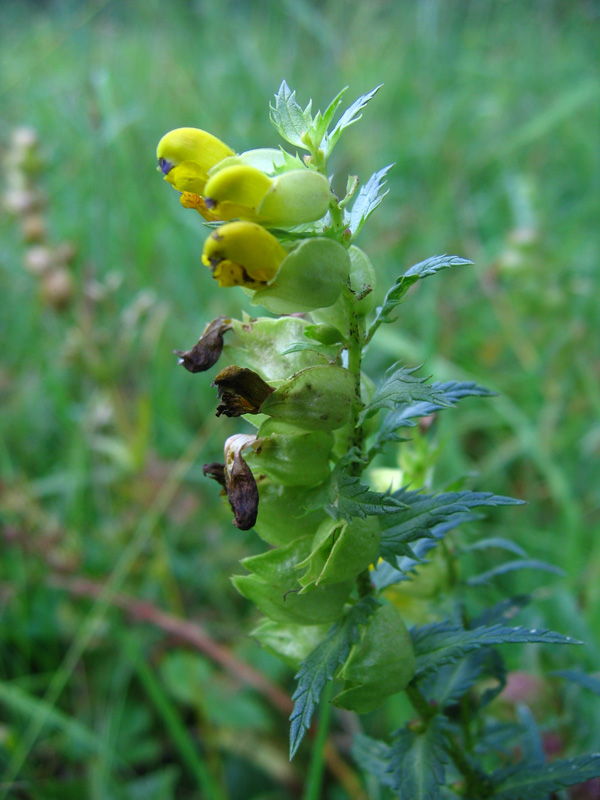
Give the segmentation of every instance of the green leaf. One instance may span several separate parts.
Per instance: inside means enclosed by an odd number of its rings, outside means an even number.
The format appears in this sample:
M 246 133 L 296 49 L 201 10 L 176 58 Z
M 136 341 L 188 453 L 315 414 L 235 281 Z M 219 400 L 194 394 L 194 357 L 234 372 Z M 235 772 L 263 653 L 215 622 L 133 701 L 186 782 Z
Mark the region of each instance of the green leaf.
M 443 717 L 435 717 L 423 731 L 417 731 L 406 728 L 396 732 L 390 751 L 390 760 L 389 769 L 393 775 L 393 788 L 398 791 L 402 800 L 439 800 L 439 787 L 443 785 L 445 780 L 445 765 L 447 758 L 444 749 Z
M 367 337 L 368 341 L 375 331 L 383 322 L 388 323 L 395 321 L 389 315 L 400 302 L 410 287 L 420 279 L 430 276 L 443 269 L 462 265 L 473 264 L 469 260 L 455 256 L 444 255 L 434 256 L 409 268 L 403 275 L 398 278 L 385 297 L 383 305 L 377 309 L 376 317 L 368 331 Z
M 405 367 L 394 363 L 385 373 L 375 392 L 371 401 L 359 415 L 359 425 L 367 418 L 372 416 L 381 408 L 395 409 L 401 404 L 418 401 L 425 401 L 441 407 L 447 407 L 452 404 L 444 398 L 444 392 L 431 385 L 424 384 L 428 377 L 423 378 L 413 375 L 420 367 Z
M 315 341 L 307 342 L 299 341 L 301 342 L 294 342 L 283 351 L 281 355 L 286 355 L 309 350 L 324 356 L 327 357 L 330 362 L 336 361 L 342 349 L 342 345 L 327 345 Z
M 510 767 L 497 771 L 490 776 L 495 789 L 493 795 L 496 800 L 520 800 L 525 797 L 529 800 L 546 800 L 549 794 L 560 791 L 566 787 L 579 784 L 596 777 L 600 776 L 600 754 L 596 753 L 568 759 L 558 760 L 546 765 L 529 768 Z
M 310 134 L 315 150 L 320 147 L 330 125 L 348 87 L 344 87 L 331 102 L 323 113 L 319 110 L 314 118 Z
M 356 734 L 353 741 L 352 748 L 352 756 L 361 769 L 375 776 L 380 784 L 391 788 L 395 779 L 388 770 L 390 755 L 390 748 L 384 741 L 376 740 L 362 734 Z
M 478 586 L 488 583 L 493 579 L 501 575 L 520 570 L 530 569 L 547 572 L 563 576 L 565 574 L 563 570 L 553 565 L 543 561 L 534 559 L 519 559 L 511 561 L 505 562 L 487 571 L 471 577 L 466 581 L 469 586 Z
M 311 105 L 310 101 L 304 111 L 296 101 L 295 91 L 291 91 L 285 80 L 283 80 L 275 97 L 275 105 L 270 105 L 270 120 L 280 135 L 291 144 L 309 150 L 303 138 L 312 124 Z
M 327 633 L 329 626 L 325 625 L 315 625 L 305 626 L 279 623 L 265 618 L 253 630 L 250 635 L 257 639 L 263 647 L 275 653 L 293 667 L 297 669 L 300 664 L 317 646 Z
M 353 585 L 351 581 L 330 586 L 318 587 L 306 594 L 299 594 L 301 587 L 296 577 L 296 565 L 310 553 L 313 536 L 308 535 L 289 544 L 243 560 L 243 566 L 254 574 L 234 576 L 231 581 L 241 594 L 250 600 L 268 617 L 276 622 L 304 625 L 331 623 L 339 617 Z
M 420 687 L 428 700 L 435 701 L 441 710 L 456 702 L 480 679 L 484 672 L 485 651 L 476 651 L 468 656 L 453 663 L 444 665 L 438 670 L 427 675 Z
M 387 176 L 394 164 L 389 164 L 373 174 L 365 185 L 361 187 L 356 199 L 353 204 L 350 214 L 349 226 L 354 238 L 357 235 L 366 221 L 381 203 L 390 190 L 384 190 Z
M 526 558 L 527 554 L 525 550 L 511 540 L 506 539 L 502 537 L 491 537 L 479 540 L 464 548 L 464 552 L 470 552 L 476 550 L 494 549 L 495 548 L 505 550 L 521 557 L 522 558 Z
M 583 643 L 568 636 L 544 629 L 531 629 L 523 627 L 508 627 L 500 623 L 487 627 L 483 627 L 467 630 L 449 620 L 440 623 L 436 623 L 411 629 L 411 634 L 417 660 L 417 675 L 424 675 L 446 664 L 452 663 L 479 648 L 508 643 L 529 643 L 534 642 L 550 644 L 581 644 Z
M 293 758 L 308 728 L 325 684 L 334 677 L 337 668 L 343 664 L 359 634 L 359 627 L 365 624 L 370 616 L 378 607 L 377 601 L 370 596 L 362 599 L 340 620 L 334 623 L 326 637 L 302 664 L 296 676 L 298 684 L 292 698 L 296 702 L 290 718 L 290 759 Z
M 338 140 L 343 130 L 358 121 L 362 116 L 361 111 L 376 94 L 383 85 L 383 83 L 366 94 L 361 96 L 345 110 L 333 129 L 330 134 L 326 137 L 325 146 L 324 146 L 326 158 L 330 155 Z
M 589 675 L 579 670 L 561 670 L 550 673 L 550 675 L 560 677 L 577 684 L 599 696 L 600 696 L 600 679 Z
M 441 405 L 428 401 L 420 401 L 404 404 L 392 411 L 386 416 L 377 433 L 374 443 L 370 449 L 370 455 L 374 455 L 381 450 L 384 444 L 389 441 L 403 441 L 403 437 L 399 436 L 396 432 L 399 428 L 417 426 L 415 419 L 424 417 L 456 405 L 459 400 L 468 396 L 495 396 L 496 393 L 482 387 L 473 382 L 462 382 L 451 381 L 447 382 L 433 382 L 430 387 L 437 392 L 443 392 L 445 404 Z
M 472 492 L 467 490 L 456 493 L 445 493 L 437 495 L 429 495 L 403 488 L 391 495 L 409 507 L 405 510 L 389 516 L 382 521 L 381 556 L 393 566 L 398 567 L 397 556 L 415 558 L 415 553 L 409 545 L 422 538 L 435 538 L 434 526 L 450 521 L 455 514 L 463 514 L 473 508 L 479 507 L 522 504 L 522 501 L 485 492 Z
M 330 497 L 330 503 L 325 506 L 325 510 L 334 520 L 345 519 L 349 521 L 354 517 L 364 518 L 369 515 L 379 515 L 392 514 L 401 508 L 405 508 L 405 504 L 391 495 L 373 491 L 361 483 L 359 478 L 349 475 L 345 462 L 340 462 L 332 474 Z

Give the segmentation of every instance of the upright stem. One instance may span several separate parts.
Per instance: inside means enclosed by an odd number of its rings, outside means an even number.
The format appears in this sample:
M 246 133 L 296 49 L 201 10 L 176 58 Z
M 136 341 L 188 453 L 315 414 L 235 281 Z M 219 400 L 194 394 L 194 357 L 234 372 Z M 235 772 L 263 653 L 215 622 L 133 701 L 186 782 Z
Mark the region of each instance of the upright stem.
M 314 741 L 308 775 L 302 800 L 319 800 L 322 794 L 321 789 L 325 760 L 325 751 L 332 709 L 330 702 L 333 691 L 333 681 L 329 681 L 323 691 L 320 702 L 320 710 L 318 731 Z

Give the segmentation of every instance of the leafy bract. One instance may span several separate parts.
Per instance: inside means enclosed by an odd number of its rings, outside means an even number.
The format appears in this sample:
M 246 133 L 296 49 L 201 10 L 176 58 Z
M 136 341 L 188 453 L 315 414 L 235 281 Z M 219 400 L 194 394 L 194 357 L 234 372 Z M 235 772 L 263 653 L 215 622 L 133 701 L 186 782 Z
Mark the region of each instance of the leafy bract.
M 370 616 L 378 607 L 377 601 L 371 597 L 362 598 L 344 617 L 334 623 L 325 639 L 321 642 L 302 664 L 296 676 L 298 684 L 292 698 L 296 702 L 290 718 L 290 758 L 293 758 L 311 722 L 312 717 L 322 691 L 327 681 L 332 680 L 338 667 L 344 663 L 353 644 L 357 641 L 360 626 L 365 624 Z
M 442 710 L 460 699 L 480 678 L 484 671 L 485 650 L 479 650 L 453 663 L 444 665 L 438 670 L 427 675 L 421 685 L 421 690 L 430 701 L 434 701 Z
M 432 257 L 409 268 L 403 275 L 398 278 L 386 295 L 383 305 L 377 309 L 376 317 L 369 329 L 367 337 L 369 340 L 378 327 L 384 322 L 389 323 L 394 321 L 390 315 L 394 308 L 399 304 L 410 287 L 420 279 L 430 276 L 443 269 L 462 265 L 473 264 L 469 260 L 455 256 L 444 255 Z
M 307 150 L 309 149 L 303 137 L 309 129 L 312 123 L 311 109 L 312 101 L 303 110 L 296 100 L 295 91 L 291 91 L 285 80 L 283 80 L 275 97 L 275 105 L 270 105 L 270 119 L 280 135 L 289 143 Z
M 600 678 L 589 675 L 580 670 L 562 670 L 551 673 L 551 674 L 577 684 L 599 696 L 600 696 Z
M 434 404 L 439 407 L 447 407 L 452 404 L 445 397 L 443 391 L 425 383 L 427 379 L 413 375 L 420 367 L 399 366 L 398 363 L 391 366 L 385 373 L 370 402 L 362 411 L 359 418 L 359 424 L 382 408 L 394 409 L 403 404 L 419 401 Z
M 416 731 L 406 727 L 395 734 L 389 753 L 389 770 L 393 776 L 392 786 L 403 800 L 439 800 L 439 787 L 445 783 L 445 765 L 447 758 L 443 748 L 444 742 L 444 719 L 436 716 L 423 731 Z
M 565 574 L 563 570 L 553 565 L 543 561 L 535 559 L 518 559 L 505 562 L 482 573 L 480 573 L 467 579 L 467 584 L 471 586 L 476 586 L 488 583 L 495 578 L 506 573 L 511 572 L 528 569 L 547 572 L 562 576 Z
M 402 404 L 386 416 L 377 432 L 374 442 L 370 450 L 371 457 L 381 450 L 385 443 L 391 441 L 403 441 L 402 437 L 395 432 L 400 428 L 417 426 L 415 420 L 456 405 L 459 400 L 468 396 L 480 396 L 484 397 L 495 396 L 496 393 L 478 385 L 473 382 L 465 382 L 449 381 L 431 383 L 431 390 L 442 393 L 445 401 L 444 405 L 425 400 Z
M 493 795 L 496 800 L 519 800 L 523 798 L 530 800 L 545 800 L 551 794 L 559 791 L 568 786 L 579 784 L 596 777 L 600 776 L 600 752 L 569 759 L 558 760 L 546 765 L 523 769 L 518 767 L 510 767 L 497 771 L 490 776 L 495 789 Z
M 531 629 L 523 627 L 509 627 L 500 623 L 486 627 L 467 629 L 449 620 L 439 623 L 435 623 L 411 629 L 411 634 L 417 662 L 416 675 L 424 675 L 446 664 L 452 663 L 478 648 L 507 643 L 520 643 L 535 642 L 551 644 L 580 644 L 582 643 L 568 636 L 544 629 Z
M 370 515 L 382 515 L 391 514 L 406 507 L 404 503 L 391 495 L 370 490 L 366 485 L 360 483 L 360 479 L 349 474 L 347 462 L 340 462 L 332 474 L 330 497 L 330 502 L 325 507 L 325 511 L 334 519 L 345 519 L 349 521 L 354 517 L 364 518 Z
M 364 186 L 361 187 L 350 212 L 349 227 L 354 237 L 358 234 L 365 222 L 381 203 L 390 190 L 384 190 L 386 182 L 387 175 L 394 164 L 391 164 L 384 167 L 372 175 Z
M 398 556 L 414 559 L 416 555 L 410 544 L 422 538 L 435 538 L 436 534 L 433 529 L 438 525 L 450 521 L 455 514 L 463 514 L 476 507 L 520 504 L 522 501 L 485 492 L 472 492 L 467 490 L 456 493 L 445 493 L 437 495 L 429 495 L 403 488 L 391 495 L 409 507 L 404 511 L 391 514 L 382 520 L 381 556 L 393 566 L 398 567 Z
M 390 772 L 388 772 L 390 753 L 390 748 L 384 741 L 377 740 L 362 734 L 357 734 L 354 738 L 352 748 L 352 754 L 355 760 L 361 769 L 375 776 L 381 785 L 391 787 L 394 782 L 394 778 Z
M 346 109 L 331 132 L 326 138 L 325 146 L 326 158 L 330 155 L 343 130 L 361 119 L 362 116 L 361 111 L 376 94 L 383 84 L 381 84 L 369 92 L 361 96 Z

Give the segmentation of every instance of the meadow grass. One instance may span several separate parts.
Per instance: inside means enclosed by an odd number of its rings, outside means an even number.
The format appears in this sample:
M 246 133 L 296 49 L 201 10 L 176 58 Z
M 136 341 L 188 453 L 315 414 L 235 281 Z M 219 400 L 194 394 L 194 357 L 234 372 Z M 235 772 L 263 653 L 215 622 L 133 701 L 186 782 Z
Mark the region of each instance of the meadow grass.
M 177 617 L 199 620 L 235 661 L 248 662 L 274 680 L 289 685 L 290 673 L 246 638 L 255 614 L 228 584 L 240 558 L 261 549 L 256 537 L 230 529 L 229 515 L 201 474 L 201 463 L 218 459 L 224 437 L 240 429 L 234 421 L 213 421 L 214 389 L 177 367 L 171 350 L 191 347 L 208 319 L 248 307 L 242 296 L 216 289 L 199 257 L 205 233 L 196 214 L 181 209 L 176 195 L 155 172 L 155 142 L 169 129 L 183 125 L 203 126 L 238 150 L 279 144 L 266 110 L 282 78 L 321 108 L 346 84 L 351 98 L 383 82 L 384 87 L 332 159 L 341 187 L 349 170 L 364 182 L 374 170 L 394 161 L 389 194 L 363 239 L 381 277 L 379 296 L 399 272 L 434 253 L 453 252 L 477 263 L 424 283 L 377 340 L 367 370 L 374 378 L 396 359 L 423 366 L 439 380 L 470 378 L 500 393 L 494 400 L 474 400 L 440 419 L 436 437 L 445 444 L 435 473 L 437 489 L 461 478 L 470 486 L 525 498 L 529 506 L 496 515 L 484 525 L 485 536 L 501 534 L 566 571 L 564 579 L 530 573 L 500 578 L 504 591 L 537 590 L 537 618 L 589 642 L 579 661 L 593 670 L 600 640 L 599 421 L 598 273 L 600 192 L 598 7 L 593 3 L 487 2 L 342 3 L 147 2 L 28 3 L 5 0 L 0 6 L 0 141 L 7 143 L 15 126 L 30 125 L 40 136 L 52 240 L 75 243 L 75 301 L 60 313 L 45 305 L 35 278 L 22 267 L 24 247 L 12 216 L 0 216 L 1 368 L 0 499 L 4 534 L 1 582 L 0 702 L 6 712 L 0 739 L 1 797 L 61 798 L 274 798 L 292 796 L 302 782 L 303 764 L 286 765 L 285 716 L 205 657 L 113 608 L 119 592 L 146 600 Z M 571 744 L 599 748 L 600 730 L 590 707 L 580 731 L 569 730 L 558 709 L 554 721 Z M 327 798 L 355 797 L 353 766 L 328 779 Z M 534 670 L 568 663 L 531 650 L 513 666 Z M 100 595 L 81 599 L 73 579 L 95 580 Z M 398 719 L 401 708 L 391 702 L 386 725 Z M 380 465 L 396 463 L 392 452 Z

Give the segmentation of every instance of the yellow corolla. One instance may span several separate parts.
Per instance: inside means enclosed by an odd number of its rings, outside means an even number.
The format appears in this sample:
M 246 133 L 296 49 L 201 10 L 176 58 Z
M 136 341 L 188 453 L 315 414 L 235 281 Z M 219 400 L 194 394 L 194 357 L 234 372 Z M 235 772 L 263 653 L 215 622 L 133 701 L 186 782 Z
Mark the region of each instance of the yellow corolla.
M 275 277 L 287 253 L 276 238 L 260 225 L 246 221 L 226 223 L 218 228 L 206 239 L 202 256 L 202 262 L 212 270 L 214 279 L 223 287 L 242 286 L 252 289 L 264 288 L 271 279 Z
M 318 220 L 326 214 L 331 198 L 331 190 L 327 177 L 308 169 L 292 170 L 272 178 L 253 166 L 245 164 L 234 164 L 213 170 L 204 190 L 206 206 L 218 219 L 227 220 L 239 218 L 269 225 L 291 226 Z
M 183 127 L 170 131 L 160 141 L 157 148 L 158 170 L 164 174 L 164 178 L 178 191 L 204 195 L 205 186 L 208 180 L 208 171 L 222 160 L 234 155 L 233 151 L 223 142 L 211 134 L 200 129 Z

